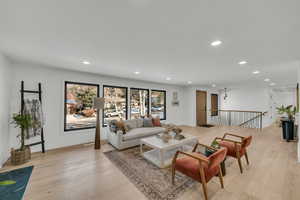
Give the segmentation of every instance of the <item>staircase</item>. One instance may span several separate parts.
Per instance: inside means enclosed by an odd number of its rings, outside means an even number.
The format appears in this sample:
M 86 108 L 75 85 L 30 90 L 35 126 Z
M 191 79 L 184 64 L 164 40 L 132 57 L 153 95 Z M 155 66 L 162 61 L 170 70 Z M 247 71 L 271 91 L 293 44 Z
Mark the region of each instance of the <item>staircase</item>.
M 234 110 L 214 110 L 210 111 L 211 118 L 210 123 L 210 124 L 214 125 L 225 126 L 233 126 L 247 128 L 252 128 L 262 130 L 263 118 L 263 116 L 268 112 L 254 111 Z

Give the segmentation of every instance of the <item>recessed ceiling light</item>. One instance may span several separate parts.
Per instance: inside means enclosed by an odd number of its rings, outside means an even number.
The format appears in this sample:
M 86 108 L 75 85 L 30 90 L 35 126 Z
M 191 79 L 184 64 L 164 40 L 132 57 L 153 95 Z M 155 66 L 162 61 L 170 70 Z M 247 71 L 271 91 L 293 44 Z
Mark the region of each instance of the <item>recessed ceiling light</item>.
M 134 72 L 136 75 L 141 74 L 139 73 L 141 72 L 138 71 Z
M 172 79 L 169 77 L 167 77 L 166 80 L 169 81 Z
M 263 80 L 266 82 L 269 82 L 270 80 L 271 79 L 267 78 Z
M 191 84 L 192 84 L 192 81 L 189 81 L 186 83 Z
M 212 84 L 212 87 L 216 87 L 216 84 Z
M 81 62 L 83 63 L 82 64 L 88 65 L 91 64 L 89 61 L 85 60 Z
M 247 64 L 247 61 L 241 61 L 237 64 L 242 65 L 243 65 Z
M 218 40 L 211 42 L 211 46 L 218 46 L 222 44 L 222 41 Z
M 272 86 L 276 85 L 276 83 L 272 83 L 274 82 L 270 83 L 270 86 Z
M 256 70 L 251 73 L 255 74 L 259 74 L 261 72 L 257 70 Z

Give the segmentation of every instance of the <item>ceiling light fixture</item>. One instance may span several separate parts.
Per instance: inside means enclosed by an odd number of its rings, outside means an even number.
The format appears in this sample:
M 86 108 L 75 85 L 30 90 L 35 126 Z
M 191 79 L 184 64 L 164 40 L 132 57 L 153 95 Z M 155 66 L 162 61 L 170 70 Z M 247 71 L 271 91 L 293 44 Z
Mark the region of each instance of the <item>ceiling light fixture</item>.
M 216 84 L 212 84 L 212 87 L 216 87 Z
M 275 86 L 277 84 L 273 82 L 269 84 L 271 85 L 269 86 Z
M 139 73 L 141 72 L 138 71 L 134 72 L 136 75 L 141 74 Z
M 81 62 L 83 63 L 82 64 L 86 65 L 90 65 L 91 63 L 89 61 L 85 60 Z
M 169 77 L 167 77 L 166 80 L 169 81 L 172 79 Z
M 266 82 L 269 82 L 270 80 L 271 79 L 267 78 L 263 80 Z
M 261 72 L 257 70 L 252 72 L 254 74 L 259 74 Z
M 191 84 L 192 84 L 192 81 L 189 81 L 186 83 Z
M 211 42 L 211 46 L 218 46 L 222 44 L 222 41 L 218 40 Z
M 247 61 L 241 61 L 237 64 L 242 65 L 243 65 L 247 64 Z

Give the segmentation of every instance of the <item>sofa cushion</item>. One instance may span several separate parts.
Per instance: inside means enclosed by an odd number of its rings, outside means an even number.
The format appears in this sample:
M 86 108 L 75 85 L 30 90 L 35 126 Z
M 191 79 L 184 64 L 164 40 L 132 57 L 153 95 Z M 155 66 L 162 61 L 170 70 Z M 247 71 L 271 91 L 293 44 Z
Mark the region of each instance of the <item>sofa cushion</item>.
M 126 133 L 126 135 L 123 135 L 123 140 L 126 140 L 137 139 L 154 135 L 161 133 L 165 131 L 165 128 L 161 127 L 147 127 L 142 128 L 136 128 L 131 130 Z
M 136 119 L 137 124 L 137 128 L 142 128 L 143 127 L 144 119 Z
M 135 119 L 131 119 L 133 120 L 125 120 L 124 122 L 126 126 L 127 127 L 129 128 L 127 129 L 131 129 L 129 130 L 137 128 L 137 120 Z

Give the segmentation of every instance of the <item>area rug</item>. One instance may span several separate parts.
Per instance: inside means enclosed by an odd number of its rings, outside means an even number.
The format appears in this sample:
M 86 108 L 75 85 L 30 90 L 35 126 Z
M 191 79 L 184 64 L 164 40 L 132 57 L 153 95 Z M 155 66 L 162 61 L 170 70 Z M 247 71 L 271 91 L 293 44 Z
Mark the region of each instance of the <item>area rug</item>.
M 175 183 L 173 186 L 171 180 L 171 168 L 164 169 L 160 169 L 151 163 L 145 160 L 140 154 L 139 147 L 133 148 L 121 151 L 113 150 L 115 151 L 106 152 L 105 154 L 123 173 L 149 200 L 173 200 L 182 195 L 185 191 L 193 186 L 196 182 L 189 178 L 176 172 Z
M 200 125 L 200 127 L 211 128 L 215 126 L 210 124 L 206 124 L 204 125 Z
M 33 169 L 33 166 L 29 166 L 31 167 L 27 167 L 7 172 L 1 173 L 0 174 L 0 199 L 7 200 L 21 200 L 23 197 L 27 185 Z

